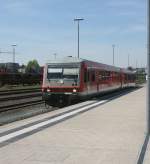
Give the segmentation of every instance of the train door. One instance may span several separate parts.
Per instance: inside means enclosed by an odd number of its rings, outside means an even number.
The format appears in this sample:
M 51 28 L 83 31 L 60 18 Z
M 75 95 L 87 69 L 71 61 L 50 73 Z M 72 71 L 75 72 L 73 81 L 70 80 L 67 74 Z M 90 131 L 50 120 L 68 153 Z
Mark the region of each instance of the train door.
M 100 71 L 96 70 L 96 75 L 95 73 L 96 77 L 96 82 L 97 90 L 97 94 L 99 91 L 99 72 Z
M 96 74 L 96 70 L 94 69 L 92 69 L 91 72 L 90 84 L 91 88 L 91 93 L 96 93 L 97 91 L 97 87 Z
M 120 73 L 120 78 L 121 88 L 123 88 L 123 75 L 121 71 Z
M 88 94 L 90 89 L 89 78 L 90 74 L 89 69 L 85 68 L 84 69 L 84 86 L 83 84 L 84 88 L 84 94 L 88 95 L 86 94 Z
M 85 93 L 89 95 L 90 94 L 96 93 L 97 92 L 99 88 L 96 77 L 96 73 L 95 69 L 88 68 L 90 69 L 86 68 L 84 70 L 84 91 L 87 92 Z
M 91 68 L 87 68 L 86 78 L 86 82 L 85 85 L 86 83 L 87 92 L 88 96 L 90 94 L 92 94 L 93 90 L 93 81 L 95 81 L 95 75 L 94 77 L 93 72 Z
M 90 71 L 91 70 L 87 69 L 87 93 L 90 94 L 90 89 L 91 91 L 90 84 Z
M 83 72 L 84 78 L 84 86 L 83 84 L 84 88 L 83 86 L 84 89 L 83 89 L 86 94 L 87 92 L 87 68 L 82 69 L 84 70 L 84 74 Z
M 104 70 L 99 70 L 99 90 L 101 90 L 101 92 L 104 88 Z

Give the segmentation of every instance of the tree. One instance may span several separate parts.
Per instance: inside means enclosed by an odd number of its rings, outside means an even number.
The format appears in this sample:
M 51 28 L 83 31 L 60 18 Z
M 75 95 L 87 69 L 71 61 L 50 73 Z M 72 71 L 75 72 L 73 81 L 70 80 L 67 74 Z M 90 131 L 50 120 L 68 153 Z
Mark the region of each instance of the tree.
M 26 68 L 26 72 L 29 73 L 39 73 L 40 69 L 40 67 L 37 60 L 34 59 L 34 60 L 29 61 Z

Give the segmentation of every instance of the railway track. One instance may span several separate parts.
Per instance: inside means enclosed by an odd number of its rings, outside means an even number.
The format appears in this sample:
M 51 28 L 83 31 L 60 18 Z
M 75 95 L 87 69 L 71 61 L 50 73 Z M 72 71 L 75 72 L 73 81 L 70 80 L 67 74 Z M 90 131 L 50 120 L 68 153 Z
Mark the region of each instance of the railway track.
M 30 103 L 27 99 L 27 103 L 25 102 L 21 102 L 21 100 L 20 99 L 18 104 L 11 104 L 9 107 L 7 103 L 7 106 L 0 109 L 0 126 L 5 124 L 13 122 L 19 120 L 34 116 L 40 114 L 48 112 L 57 111 L 58 108 L 56 107 L 51 107 L 45 108 L 44 103 L 41 99 L 37 100 L 36 97 L 34 100 L 32 97 L 32 102 L 30 99 Z M 140 88 L 127 88 L 129 89 L 125 89 L 112 92 L 103 94 L 100 95 L 92 98 L 85 101 L 72 102 L 69 106 L 66 106 L 60 109 L 55 113 L 60 113 L 63 111 L 65 111 L 65 113 L 71 110 L 71 112 L 73 107 L 78 108 L 83 107 L 87 108 L 90 105 L 97 102 L 102 102 L 106 101 L 108 102 L 114 99 L 129 93 Z
M 27 92 L 29 91 L 28 89 L 26 93 L 26 91 L 22 92 L 21 90 L 20 95 L 18 92 L 15 96 L 15 94 L 11 94 L 10 96 L 6 95 L 1 95 L 0 93 L 0 113 L 5 112 L 12 110 L 19 109 L 19 107 L 22 111 L 25 107 L 36 105 L 38 104 L 42 104 L 45 102 L 42 99 L 42 93 L 40 92 L 36 92 L 38 91 L 34 92 L 33 89 L 31 93 Z M 121 94 L 125 92 L 125 93 L 129 91 L 129 92 L 135 89 L 136 88 L 132 89 L 134 88 L 130 89 L 125 89 L 118 91 L 113 92 L 108 94 L 108 93 L 98 96 L 96 99 L 99 97 L 100 97 L 100 99 L 108 98 L 109 97 L 120 94 L 121 92 Z M 6 103 L 7 101 L 7 105 Z
M 40 104 L 44 102 L 42 99 L 42 94 L 40 90 L 40 88 L 32 88 L 30 89 L 24 89 L 12 90 L 0 91 L 0 113 L 16 109 L 21 108 L 23 108 L 29 106 Z
M 0 96 L 8 95 L 17 94 L 26 93 L 30 93 L 35 92 L 33 93 L 38 92 L 42 91 L 41 90 L 41 88 L 26 88 L 24 89 L 18 89 L 4 90 L 0 90 Z

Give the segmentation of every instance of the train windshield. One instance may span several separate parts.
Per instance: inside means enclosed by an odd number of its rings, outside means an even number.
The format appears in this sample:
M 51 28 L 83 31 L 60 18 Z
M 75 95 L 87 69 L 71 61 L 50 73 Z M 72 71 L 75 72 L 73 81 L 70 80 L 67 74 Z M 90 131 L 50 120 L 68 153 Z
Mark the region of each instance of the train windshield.
M 64 82 L 67 81 L 71 81 L 69 82 L 74 81 L 76 83 L 78 83 L 79 79 L 79 70 L 80 70 L 79 66 L 73 66 L 75 65 L 69 66 L 50 66 L 49 64 L 47 72 L 47 77 L 50 81 L 59 80 L 63 80 Z
M 48 68 L 48 79 L 77 79 L 79 75 L 79 68 Z
M 48 68 L 48 79 L 58 79 L 62 78 L 62 74 L 63 70 L 62 68 Z

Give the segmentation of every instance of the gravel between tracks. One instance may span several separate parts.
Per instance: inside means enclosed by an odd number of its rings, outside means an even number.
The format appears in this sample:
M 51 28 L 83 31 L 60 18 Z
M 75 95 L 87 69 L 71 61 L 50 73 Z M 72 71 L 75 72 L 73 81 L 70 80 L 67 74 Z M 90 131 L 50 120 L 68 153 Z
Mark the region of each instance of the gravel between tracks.
M 45 108 L 44 102 L 43 104 L 33 105 L 35 106 L 24 107 L 23 110 L 17 109 L 14 110 L 1 113 L 0 114 L 0 125 L 2 125 L 15 121 L 30 117 L 36 115 L 47 112 L 52 110 L 52 108 L 47 108 L 49 109 Z

